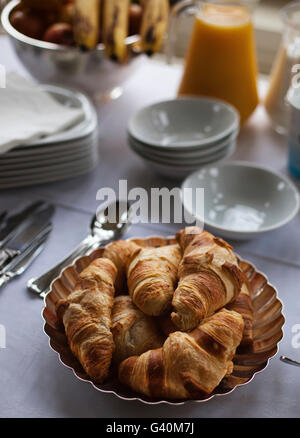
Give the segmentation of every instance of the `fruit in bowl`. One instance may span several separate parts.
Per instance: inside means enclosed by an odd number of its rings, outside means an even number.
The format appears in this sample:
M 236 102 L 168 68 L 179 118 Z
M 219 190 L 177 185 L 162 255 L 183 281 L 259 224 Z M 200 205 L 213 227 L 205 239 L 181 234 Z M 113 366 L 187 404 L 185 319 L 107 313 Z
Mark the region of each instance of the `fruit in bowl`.
M 169 0 L 151 0 L 138 2 L 129 0 L 46 0 L 42 2 L 38 0 L 21 0 L 16 8 L 11 12 L 10 19 L 12 26 L 21 33 L 31 38 L 65 46 L 76 46 L 84 50 L 94 50 L 99 43 L 104 43 L 105 54 L 112 60 L 123 62 L 128 60 L 128 48 L 126 44 L 126 37 L 140 34 L 140 45 L 139 50 L 152 54 L 160 49 L 167 26 L 169 6 Z
M 73 46 L 75 43 L 74 39 L 73 30 L 71 24 L 64 22 L 59 22 L 52 25 L 48 28 L 47 29 L 43 35 L 43 40 L 51 43 L 60 44 L 67 46 Z
M 167 24 L 169 5 L 168 0 L 147 0 L 147 7 L 143 7 L 143 1 L 131 3 L 127 0 L 56 0 L 11 0 L 5 7 L 1 16 L 2 25 L 6 31 L 17 56 L 29 73 L 38 81 L 44 83 L 54 83 L 79 89 L 89 94 L 98 104 L 121 95 L 120 88 L 125 81 L 130 78 L 138 67 L 145 61 L 145 57 L 140 55 L 144 52 L 153 53 L 160 47 Z M 122 20 L 115 22 L 110 18 L 118 6 L 122 6 Z M 164 14 L 160 15 L 161 7 L 164 3 Z M 114 7 L 107 8 L 108 3 Z M 96 13 L 92 13 L 96 5 Z M 117 93 L 111 93 L 117 88 Z M 139 28 L 141 33 L 136 34 Z
M 47 11 L 52 10 L 50 11 L 57 10 L 60 8 L 62 4 L 67 3 L 67 1 L 61 0 L 48 0 L 44 1 L 38 0 L 22 0 L 22 5 L 23 3 L 24 7 L 31 8 L 34 10 Z
M 37 39 L 41 39 L 44 32 L 44 23 L 42 19 L 37 15 L 25 9 L 20 9 L 15 11 L 11 16 L 11 24 L 20 32 L 32 38 Z

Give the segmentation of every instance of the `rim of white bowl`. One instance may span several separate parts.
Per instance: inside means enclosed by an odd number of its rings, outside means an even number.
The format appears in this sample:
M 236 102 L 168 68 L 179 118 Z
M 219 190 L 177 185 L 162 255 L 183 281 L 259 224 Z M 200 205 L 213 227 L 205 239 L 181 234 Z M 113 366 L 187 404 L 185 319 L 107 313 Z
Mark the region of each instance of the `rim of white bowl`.
M 228 161 L 226 162 L 221 162 L 214 164 L 209 164 L 187 176 L 181 186 L 181 201 L 184 207 L 189 214 L 200 220 L 204 222 L 204 226 L 206 225 L 214 228 L 218 230 L 226 232 L 230 232 L 234 234 L 250 234 L 257 235 L 266 232 L 273 231 L 282 227 L 292 221 L 296 216 L 299 212 L 300 206 L 300 194 L 298 189 L 294 183 L 287 177 L 283 175 L 279 172 L 269 168 L 263 165 L 252 162 L 246 161 Z M 214 166 L 215 167 L 235 166 L 233 167 L 245 167 L 259 169 L 274 175 L 280 179 L 288 185 L 293 191 L 295 195 L 295 207 L 293 211 L 283 220 L 271 226 L 260 228 L 257 230 L 240 230 L 230 229 L 221 226 L 216 223 L 194 215 L 193 213 L 185 204 L 182 197 L 182 191 L 186 184 L 189 179 L 195 176 L 202 170 L 206 168 L 207 169 Z
M 11 24 L 10 19 L 10 15 L 15 8 L 20 5 L 21 1 L 19 0 L 12 0 L 5 6 L 1 14 L 1 22 L 4 29 L 8 34 L 11 37 L 23 43 L 42 49 L 59 52 L 66 52 L 66 51 L 74 53 L 76 52 L 83 53 L 91 53 L 90 51 L 84 52 L 78 47 L 67 46 L 48 42 L 32 38 L 25 35 L 20 32 Z M 126 38 L 126 45 L 130 46 L 134 44 L 140 40 L 139 35 L 134 35 Z M 101 43 L 97 45 L 96 51 L 104 51 L 104 44 Z
M 190 160 L 194 163 L 187 163 L 180 160 L 176 163 L 172 162 L 166 162 L 165 160 L 159 159 L 155 157 L 151 157 L 147 156 L 141 152 L 138 152 L 134 147 L 130 145 L 131 150 L 138 156 L 139 156 L 146 161 L 150 162 L 157 165 L 169 167 L 175 167 L 192 171 L 197 168 L 199 169 L 205 166 L 208 166 L 218 162 L 229 158 L 233 155 L 236 150 L 237 146 L 236 142 L 231 142 L 233 143 L 223 150 L 223 151 L 208 157 L 207 156 L 200 159 L 194 160 Z
M 149 148 L 139 141 L 138 139 L 131 137 L 128 136 L 128 142 L 132 141 L 133 142 L 140 145 L 144 150 L 150 151 L 154 153 L 158 153 L 162 152 L 163 153 L 169 151 L 170 153 L 173 152 L 176 156 L 176 152 L 183 154 L 186 152 L 190 153 L 194 152 L 195 153 L 203 151 L 207 151 L 211 148 L 224 144 L 228 143 L 232 141 L 238 141 L 238 135 L 240 134 L 236 133 L 238 134 L 232 135 L 226 140 L 216 144 L 210 146 L 209 144 L 207 148 L 195 147 L 191 147 L 189 146 L 185 148 L 167 148 L 166 146 L 165 150 L 160 149 L 155 147 L 151 148 Z
M 224 101 L 219 99 L 211 98 L 205 96 L 201 97 L 191 96 L 192 97 L 182 96 L 176 98 L 159 101 L 149 105 L 144 106 L 133 115 L 130 119 L 128 125 L 128 132 L 131 136 L 137 140 L 150 146 L 163 148 L 167 149 L 186 148 L 198 148 L 205 145 L 209 145 L 212 143 L 217 142 L 221 140 L 227 136 L 234 133 L 235 131 L 239 131 L 240 125 L 240 116 L 238 112 L 235 107 L 228 103 Z M 158 105 L 165 104 L 172 102 L 177 102 L 182 101 L 189 102 L 193 101 L 214 103 L 221 105 L 229 110 L 234 116 L 234 120 L 224 131 L 220 133 L 202 140 L 198 140 L 186 142 L 179 142 L 175 145 L 165 145 L 158 141 L 148 141 L 137 133 L 137 136 L 134 130 L 133 124 L 140 113 L 146 110 L 149 110 Z
M 128 135 L 128 144 L 132 144 L 138 148 L 142 151 L 148 154 L 156 154 L 160 155 L 160 158 L 164 159 L 171 156 L 177 158 L 181 157 L 181 159 L 187 159 L 185 158 L 191 159 L 195 158 L 196 159 L 203 158 L 215 154 L 219 153 L 227 147 L 234 142 L 237 143 L 238 134 L 235 134 L 228 137 L 227 136 L 227 140 L 214 144 L 207 148 L 199 149 L 200 150 L 194 149 L 191 151 L 187 149 L 185 150 L 180 150 L 176 151 L 168 149 L 167 151 L 163 151 L 160 149 L 156 149 L 144 147 L 142 143 L 136 140 Z M 192 154 L 192 156 L 188 155 Z
M 146 161 L 148 161 L 154 164 L 170 167 L 186 168 L 186 169 L 190 168 L 191 171 L 197 167 L 202 169 L 202 167 L 208 166 L 223 160 L 230 158 L 234 153 L 237 147 L 237 141 L 232 141 L 223 151 L 215 153 L 208 157 L 207 156 L 203 157 L 200 161 L 198 159 L 194 160 L 194 164 L 175 164 L 162 162 L 161 159 L 150 157 L 142 152 L 136 150 L 136 148 L 131 144 L 129 144 L 130 149 L 137 155 Z

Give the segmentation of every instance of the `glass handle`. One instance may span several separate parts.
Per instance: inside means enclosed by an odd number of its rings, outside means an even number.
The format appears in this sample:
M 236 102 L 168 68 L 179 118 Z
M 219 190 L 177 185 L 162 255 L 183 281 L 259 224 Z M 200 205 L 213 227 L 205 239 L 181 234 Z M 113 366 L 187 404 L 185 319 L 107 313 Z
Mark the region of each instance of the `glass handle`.
M 168 36 L 166 46 L 166 56 L 168 64 L 172 64 L 174 55 L 174 50 L 177 39 L 176 31 L 178 27 L 178 20 L 181 15 L 186 12 L 195 15 L 197 7 L 196 2 L 198 0 L 183 0 L 172 7 L 170 15 L 169 23 Z

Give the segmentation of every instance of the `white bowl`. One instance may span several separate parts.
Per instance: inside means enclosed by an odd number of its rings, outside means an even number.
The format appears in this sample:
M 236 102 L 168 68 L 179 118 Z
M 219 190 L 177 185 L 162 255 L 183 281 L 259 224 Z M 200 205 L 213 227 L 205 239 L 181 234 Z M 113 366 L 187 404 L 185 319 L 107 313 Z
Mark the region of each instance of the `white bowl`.
M 194 155 L 205 153 L 209 151 L 214 151 L 214 148 L 218 148 L 221 145 L 229 141 L 238 137 L 239 133 L 239 128 L 231 133 L 220 140 L 202 145 L 189 147 L 191 146 L 178 147 L 180 146 L 170 147 L 153 145 L 142 142 L 131 135 L 128 130 L 128 139 L 133 141 L 137 143 L 146 150 L 157 153 L 167 155 L 175 154 L 179 156 L 181 154 L 184 156 L 196 156 Z
M 188 158 L 183 158 L 174 156 L 166 157 L 162 157 L 153 153 L 149 153 L 149 152 L 139 148 L 134 142 L 130 141 L 129 144 L 131 149 L 137 154 L 142 157 L 160 164 L 171 165 L 175 165 L 181 167 L 187 167 L 191 166 L 195 168 L 211 163 L 216 162 L 226 157 L 232 156 L 236 149 L 236 141 L 233 140 L 224 146 L 221 151 L 200 157 Z
M 178 181 L 183 179 L 193 172 L 211 163 L 216 163 L 216 162 L 230 157 L 234 152 L 236 145 L 234 144 L 223 156 L 217 159 L 215 156 L 213 160 L 199 163 L 195 163 L 191 165 L 163 163 L 157 160 L 151 159 L 142 154 L 138 154 L 149 168 L 160 175 L 170 179 Z
M 163 151 L 150 148 L 144 146 L 144 144 L 136 140 L 132 137 L 128 135 L 128 143 L 138 152 L 147 154 L 153 156 L 153 158 L 165 160 L 176 160 L 182 162 L 192 161 L 192 163 L 196 161 L 202 161 L 216 154 L 222 153 L 227 149 L 232 146 L 233 143 L 236 143 L 237 133 L 235 133 L 223 141 L 218 143 L 208 148 L 190 151 L 183 151 L 185 152 L 171 150 L 167 150 Z
M 278 229 L 289 222 L 295 217 L 299 210 L 300 203 L 298 190 L 287 178 L 267 168 L 246 162 L 226 162 L 205 167 L 189 176 L 183 183 L 182 188 L 191 188 L 195 191 L 199 188 L 204 188 L 204 212 L 196 211 L 190 200 L 182 194 L 182 200 L 185 210 L 200 221 L 204 221 L 205 228 L 228 239 L 239 240 L 245 240 L 257 237 L 267 232 Z
M 239 115 L 236 109 L 227 103 L 214 99 L 213 98 L 181 98 L 160 102 L 144 108 L 139 111 L 130 119 L 128 129 L 129 133 L 134 139 L 146 144 L 162 148 L 193 148 L 206 147 L 211 144 L 221 141 L 238 130 L 239 126 Z

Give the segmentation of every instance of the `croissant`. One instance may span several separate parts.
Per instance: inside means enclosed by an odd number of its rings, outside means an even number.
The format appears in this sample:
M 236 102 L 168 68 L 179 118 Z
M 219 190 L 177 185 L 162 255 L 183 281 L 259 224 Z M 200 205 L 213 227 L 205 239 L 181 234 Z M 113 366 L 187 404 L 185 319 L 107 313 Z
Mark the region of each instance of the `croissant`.
M 162 348 L 151 350 L 139 356 L 130 357 L 121 363 L 119 369 L 119 380 L 133 390 L 154 398 L 175 399 L 194 399 L 204 397 L 212 392 L 226 375 L 232 372 L 233 367 L 232 360 L 237 347 L 241 341 L 244 326 L 243 319 L 238 313 L 224 309 L 210 317 L 191 333 L 177 332 L 171 334 L 165 342 Z
M 235 311 L 243 316 L 244 322 L 244 328 L 243 337 L 241 342 L 241 346 L 249 348 L 253 343 L 253 308 L 251 300 L 250 293 L 249 289 L 250 287 L 246 281 L 242 286 L 241 291 L 237 298 L 225 308 Z
M 115 298 L 112 316 L 112 325 L 111 329 L 115 344 L 115 349 L 113 354 L 113 358 L 115 362 L 119 363 L 130 356 L 139 355 L 151 349 L 160 348 L 163 344 L 165 339 L 162 335 L 157 325 L 152 317 L 146 315 L 135 306 L 129 296 L 120 296 Z
M 174 324 L 171 318 L 171 315 L 166 315 L 158 318 L 158 323 L 163 334 L 167 337 L 172 333 L 178 331 L 178 327 Z
M 117 268 L 118 272 L 115 284 L 116 293 L 123 293 L 127 290 L 126 267 L 132 254 L 140 247 L 133 242 L 129 241 L 116 241 L 106 247 L 102 256 L 109 259 L 114 263 Z
M 171 306 L 172 299 L 177 281 L 177 275 L 178 267 L 181 257 L 181 252 L 178 245 L 170 245 L 168 246 L 153 248 L 142 248 L 133 254 L 128 266 L 127 275 L 129 292 L 135 305 L 146 314 L 156 316 L 164 314 Z
M 174 323 L 177 327 L 184 331 L 191 330 L 198 326 L 202 320 L 232 301 L 239 295 L 244 279 L 244 275 L 238 265 L 237 259 L 233 252 L 232 247 L 222 240 L 199 228 L 195 227 L 191 227 L 177 233 L 177 238 L 184 253 L 178 272 L 179 280 L 178 286 L 174 294 L 172 303 L 174 311 L 171 316 Z
M 117 270 L 115 266 L 110 260 L 103 258 L 99 258 L 93 262 L 80 274 L 80 278 L 74 290 L 66 300 L 62 300 L 58 302 L 56 308 L 59 319 L 63 322 L 70 347 L 73 354 L 77 357 L 85 371 L 95 382 L 100 383 L 107 377 L 114 347 L 113 337 L 110 330 L 111 322 L 111 313 L 113 305 L 114 293 L 114 282 L 117 274 Z

